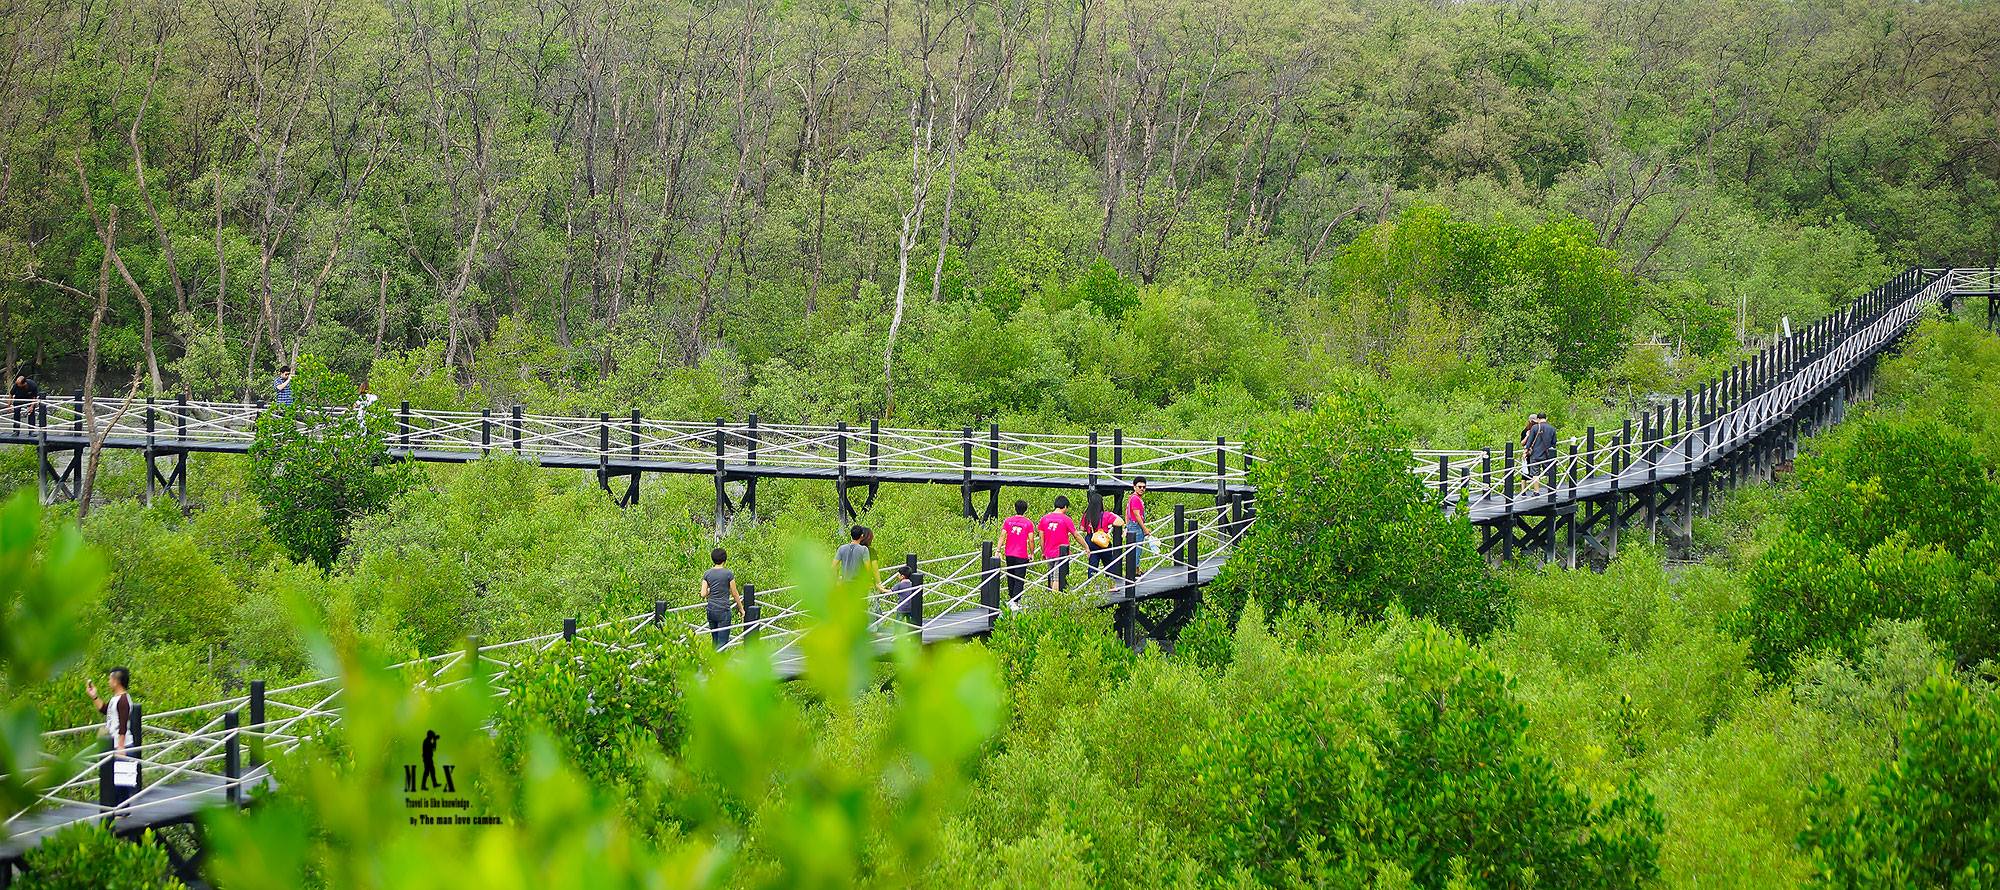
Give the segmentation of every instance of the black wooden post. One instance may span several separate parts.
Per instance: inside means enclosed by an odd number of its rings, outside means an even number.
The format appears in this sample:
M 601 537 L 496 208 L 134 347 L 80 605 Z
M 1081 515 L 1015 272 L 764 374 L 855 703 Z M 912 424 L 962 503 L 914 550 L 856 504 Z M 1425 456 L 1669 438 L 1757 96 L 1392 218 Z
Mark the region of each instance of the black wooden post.
M 994 556 L 994 545 L 992 541 L 982 541 L 980 562 L 981 570 L 980 597 L 981 606 L 992 613 L 992 617 L 997 619 L 1000 609 L 1001 571 L 1000 561 Z
M 1226 501 L 1228 490 L 1227 486 L 1226 441 L 1225 437 L 1217 436 L 1215 444 L 1216 500 L 1218 506 Z
M 668 607 L 668 603 L 663 600 L 656 600 L 653 604 L 651 623 L 656 628 L 663 626 L 664 620 Z
M 512 427 L 511 434 L 513 449 L 518 456 L 523 451 L 523 439 L 524 411 L 523 406 L 517 404 L 512 407 L 511 415 Z
M 266 685 L 264 680 L 254 680 L 249 682 L 249 719 L 251 732 L 250 751 L 250 762 L 253 768 L 262 764 L 264 760 L 266 743 L 265 734 Z
M 600 412 L 599 423 L 599 439 L 600 465 L 608 464 L 608 451 L 609 433 L 608 412 Z
M 1113 477 L 1123 480 L 1124 470 L 1122 434 L 1122 428 L 1113 428 Z
M 239 734 L 239 713 L 231 709 L 223 715 L 223 728 L 225 735 L 224 775 L 226 780 L 226 797 L 232 805 L 241 805 L 242 789 L 241 744 Z
M 108 808 L 114 807 L 120 803 L 119 790 L 114 781 L 115 746 L 113 740 L 107 736 L 101 740 L 101 748 L 102 758 L 99 765 L 98 776 L 98 802 L 101 807 Z
M 998 451 L 1000 431 L 997 423 L 990 423 L 988 433 L 988 468 L 997 478 L 1000 458 Z
M 400 404 L 398 415 L 398 444 L 406 449 L 409 445 L 411 421 L 410 420 L 410 403 L 404 399 Z
M 748 464 L 754 467 L 758 461 L 758 454 L 761 442 L 761 435 L 759 431 L 759 418 L 757 413 L 751 412 L 748 416 L 747 422 L 748 430 L 748 453 L 747 460 Z
M 1438 490 L 1442 500 L 1449 501 L 1448 485 L 1449 481 L 1449 465 L 1448 458 L 1443 455 L 1438 455 Z
M 1185 505 L 1175 503 L 1173 511 L 1174 533 L 1170 550 L 1172 558 L 1177 561 L 1182 561 L 1184 556 L 1184 544 L 1188 535 Z
M 1095 494 L 1098 490 L 1098 469 L 1099 465 L 1098 446 L 1098 433 L 1093 430 L 1088 435 L 1088 491 Z
M 491 408 L 481 408 L 482 414 L 480 440 L 482 456 L 490 454 Z
M 1482 487 L 1490 491 L 1492 484 L 1492 451 L 1489 447 L 1483 449 L 1481 462 L 1482 472 Z
M 904 601 L 898 604 L 898 609 L 911 626 L 921 629 L 924 617 L 923 594 L 923 580 L 917 569 L 917 556 L 910 552 L 905 558 L 904 573 L 911 583 Z
M 1068 578 L 1070 563 L 1070 548 L 1067 543 L 1059 547 L 1056 573 L 1056 589 L 1065 592 L 1068 588 Z
M 714 471 L 719 486 L 725 472 L 725 420 L 719 417 L 714 419 L 714 427 L 712 437 L 714 460 Z
M 871 419 L 869 437 L 869 468 L 871 476 L 871 485 L 879 476 L 880 428 L 880 419 Z M 871 487 L 871 499 L 873 490 Z
M 1506 499 L 1509 504 L 1513 503 L 1515 490 L 1513 470 L 1514 464 L 1514 442 L 1510 440 L 1505 443 L 1502 470 L 1504 492 Z
M 629 422 L 629 453 L 632 459 L 636 462 L 641 453 L 641 436 L 640 432 L 641 420 L 641 413 L 637 408 L 631 411 Z M 634 479 L 636 483 L 638 469 L 635 462 L 634 470 L 635 474 Z M 636 493 L 636 484 L 634 489 Z
M 1184 561 L 1186 568 L 1185 578 L 1188 585 L 1193 586 L 1198 583 L 1199 566 L 1200 562 L 1199 549 L 1199 535 L 1194 533 L 1194 529 L 1189 529 L 1185 537 L 1184 545 L 1185 549 Z
M 574 641 L 577 630 L 577 619 L 573 618 L 564 618 L 562 622 L 562 638 L 566 641 Z
M 744 633 L 740 635 L 747 639 L 756 637 L 759 632 L 758 624 L 761 620 L 761 605 L 756 597 L 756 589 L 754 584 L 743 584 Z
M 968 426 L 962 428 L 960 441 L 962 465 L 961 492 L 962 498 L 962 513 L 967 518 L 978 518 L 972 500 L 972 453 L 973 449 L 972 428 Z

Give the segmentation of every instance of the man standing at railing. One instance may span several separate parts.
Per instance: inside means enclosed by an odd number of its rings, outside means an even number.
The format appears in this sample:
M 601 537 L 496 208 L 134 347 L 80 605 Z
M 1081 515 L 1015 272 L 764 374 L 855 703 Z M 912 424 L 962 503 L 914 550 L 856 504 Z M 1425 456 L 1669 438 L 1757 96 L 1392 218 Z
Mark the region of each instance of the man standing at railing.
M 87 683 L 86 688 L 95 709 L 105 716 L 105 728 L 114 749 L 113 772 L 116 803 L 121 803 L 135 791 L 138 783 L 137 760 L 128 759 L 128 749 L 135 745 L 132 716 L 133 705 L 129 693 L 129 671 L 121 666 L 108 671 L 107 682 L 112 694 L 109 701 L 101 700 L 94 680 Z
M 273 382 L 274 400 L 275 404 L 282 406 L 292 405 L 294 400 L 292 389 L 293 369 L 288 365 L 282 365 L 278 370 Z
M 1141 476 L 1134 478 L 1132 492 L 1126 503 L 1125 516 L 1128 538 L 1133 545 L 1135 552 L 1143 550 L 1157 554 L 1160 546 L 1157 538 L 1152 535 L 1146 521 L 1144 498 L 1148 485 L 1146 478 Z
M 743 605 L 740 588 L 732 570 L 726 567 L 727 554 L 725 549 L 718 547 L 711 552 L 712 567 L 701 576 L 699 587 L 705 602 L 706 616 L 714 645 L 719 650 L 729 642 L 729 627 L 733 624 L 736 612 L 741 610 Z
M 35 407 L 41 396 L 41 389 L 36 381 L 24 374 L 15 376 L 9 395 L 9 410 L 10 420 L 18 426 L 24 418 L 29 424 L 33 423 Z M 26 407 L 25 413 L 20 409 Z

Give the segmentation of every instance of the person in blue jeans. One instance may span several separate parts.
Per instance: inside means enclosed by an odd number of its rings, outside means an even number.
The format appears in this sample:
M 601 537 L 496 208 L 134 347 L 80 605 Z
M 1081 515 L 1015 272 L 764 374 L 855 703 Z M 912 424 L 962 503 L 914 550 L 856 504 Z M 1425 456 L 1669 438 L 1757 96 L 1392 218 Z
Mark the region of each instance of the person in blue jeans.
M 730 639 L 729 628 L 734 622 L 735 614 L 742 609 L 742 598 L 739 586 L 732 570 L 726 567 L 727 554 L 725 549 L 718 547 L 711 552 L 712 567 L 703 574 L 700 581 L 700 591 L 705 601 L 706 615 L 713 643 L 717 649 L 724 647 Z

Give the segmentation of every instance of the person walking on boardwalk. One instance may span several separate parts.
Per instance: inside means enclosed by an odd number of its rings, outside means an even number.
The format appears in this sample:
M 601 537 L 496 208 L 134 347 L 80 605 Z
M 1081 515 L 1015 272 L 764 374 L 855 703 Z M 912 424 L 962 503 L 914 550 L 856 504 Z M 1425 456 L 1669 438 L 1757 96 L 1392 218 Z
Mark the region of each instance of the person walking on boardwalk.
M 1092 578 L 1111 569 L 1123 553 L 1124 549 L 1114 546 L 1114 529 L 1125 524 L 1125 520 L 1115 511 L 1108 508 L 1102 495 L 1093 491 L 1088 497 L 1084 520 L 1085 539 L 1089 552 L 1089 567 Z
M 1010 600 L 1020 598 L 1025 587 L 1026 566 L 1030 559 L 1030 545 L 1036 533 L 1035 523 L 1025 515 L 1029 505 L 1026 500 L 1017 499 L 1014 505 L 1014 514 L 1002 522 L 1002 546 L 1008 590 Z
M 18 425 L 24 419 L 32 425 L 35 408 L 41 398 L 41 389 L 36 381 L 24 374 L 20 374 L 15 377 L 9 392 L 9 413 L 11 421 Z
M 879 581 L 879 568 L 872 552 L 873 530 L 865 526 L 855 524 L 850 531 L 850 542 L 837 548 L 834 561 L 843 582 L 851 581 L 858 577 L 864 577 L 879 591 L 887 591 Z
M 1132 493 L 1126 500 L 1124 517 L 1127 528 L 1126 536 L 1135 549 L 1145 548 L 1150 552 L 1157 554 L 1160 548 L 1159 540 L 1152 534 L 1146 520 L 1144 497 L 1149 485 L 1144 476 L 1134 478 Z
M 107 682 L 111 695 L 109 700 L 101 699 L 95 681 L 87 682 L 86 689 L 96 710 L 105 716 L 105 730 L 113 746 L 115 758 L 113 762 L 114 788 L 118 798 L 114 803 L 120 803 L 137 789 L 137 762 L 128 767 L 119 766 L 137 755 L 130 750 L 136 746 L 133 718 L 133 704 L 129 691 L 130 676 L 127 668 L 115 667 L 107 673 Z M 129 782 L 120 774 L 121 770 L 129 770 Z
M 292 367 L 287 364 L 279 367 L 273 383 L 274 401 L 276 405 L 285 406 L 293 404 L 294 400 L 292 388 L 292 382 L 294 374 Z
M 705 602 L 706 616 L 713 643 L 718 650 L 729 642 L 729 627 L 733 624 L 736 612 L 742 609 L 743 603 L 740 588 L 732 570 L 726 567 L 728 557 L 725 549 L 718 547 L 711 552 L 712 566 L 700 578 L 700 592 Z
M 1068 514 L 1070 503 L 1066 496 L 1058 495 L 1053 502 L 1054 509 L 1039 520 L 1036 525 L 1042 548 L 1042 558 L 1050 563 L 1049 585 L 1051 590 L 1059 589 L 1063 570 L 1062 549 L 1073 545 L 1081 546 L 1082 542 L 1074 522 Z
M 1545 414 L 1538 412 L 1530 416 L 1530 424 L 1524 433 L 1523 448 L 1527 462 L 1526 472 L 1528 477 L 1526 490 L 1531 491 L 1538 489 L 1551 467 L 1555 457 L 1557 436 L 1554 427 L 1549 423 Z

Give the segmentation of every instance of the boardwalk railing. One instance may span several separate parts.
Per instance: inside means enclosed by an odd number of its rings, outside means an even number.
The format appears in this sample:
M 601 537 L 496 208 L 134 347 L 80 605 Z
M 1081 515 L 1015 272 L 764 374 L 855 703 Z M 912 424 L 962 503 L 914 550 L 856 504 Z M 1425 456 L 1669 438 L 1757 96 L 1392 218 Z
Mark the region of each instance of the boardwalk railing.
M 1558 503 L 1594 482 L 1688 474 L 1793 418 L 1904 332 L 1930 307 L 1950 296 L 2000 295 L 2000 274 L 1990 270 L 1911 270 L 1697 390 L 1599 440 L 1594 430 L 1566 441 L 1547 465 L 1526 466 L 1504 451 L 1497 464 L 1490 452 L 1418 452 L 1413 469 L 1452 508 L 1474 519 Z M 178 810 L 229 799 L 269 781 L 261 760 L 291 750 L 339 719 L 341 686 L 334 677 L 270 689 L 254 682 L 246 695 L 141 716 L 139 744 L 128 752 L 142 766 L 142 789 L 120 803 L 110 791 L 113 756 L 98 744 L 96 723 L 56 730 L 42 737 L 47 764 L 70 767 L 36 806 L 8 815 L 9 846 L 17 848 L 71 823 Z M 1161 522 L 1158 547 L 1119 540 L 1105 571 L 1094 571 L 1082 557 L 1035 560 L 1015 569 L 1023 589 L 1056 588 L 1053 595 L 1120 609 L 1121 632 L 1130 632 L 1140 600 L 1183 595 L 1210 581 L 1255 517 L 1245 495 L 1236 492 L 1215 508 L 1176 509 L 1171 534 Z M 662 460 L 686 458 L 706 442 L 705 459 L 824 469 L 830 448 L 836 468 L 873 457 L 878 468 L 925 467 L 963 473 L 978 435 L 935 431 L 677 424 L 629 419 L 627 449 Z M 914 583 L 895 592 L 895 568 L 885 569 L 870 600 L 871 627 L 882 644 L 906 635 L 929 641 L 984 633 L 998 616 L 1036 601 L 1009 589 L 1010 572 L 988 546 L 976 552 L 903 561 Z M 1155 479 L 1241 480 L 1249 455 L 1240 445 L 1115 437 L 1108 466 L 1088 436 L 1004 436 L 988 429 L 989 463 L 1057 482 L 1078 471 L 1136 469 Z M 585 626 L 567 620 L 560 631 L 415 659 L 397 666 L 420 688 L 444 688 L 462 682 L 479 666 L 506 696 L 508 674 L 527 654 L 571 642 L 630 650 L 649 626 L 697 636 L 709 633 L 702 604 L 660 604 L 647 613 Z M 397 412 L 397 436 L 460 455 L 498 449 L 565 455 L 581 430 L 596 439 L 593 456 L 609 446 L 611 422 L 539 417 Z M 745 617 L 729 628 L 733 648 L 754 637 L 769 644 L 781 673 L 796 673 L 807 616 L 797 588 L 745 589 Z M 147 413 L 141 435 L 171 426 L 182 441 L 242 441 L 257 412 L 252 406 L 177 403 L 171 414 Z M 57 401 L 36 435 L 83 424 Z
M 1509 443 L 1502 451 L 1417 451 L 1413 471 L 1448 504 L 1475 516 L 1569 501 L 1577 487 L 1595 479 L 1620 477 L 1637 472 L 1676 473 L 1700 467 L 1789 416 L 1908 330 L 1923 312 L 1952 295 L 2000 294 L 2000 271 L 1985 269 L 1917 269 L 1900 275 L 1841 310 L 1779 341 L 1715 381 L 1687 391 L 1669 404 L 1603 435 L 1594 429 L 1558 442 L 1553 459 L 1532 464 Z
M 8 815 L 6 846 L 24 849 L 65 826 L 84 822 L 142 818 L 164 812 L 181 816 L 202 806 L 237 800 L 270 780 L 263 763 L 317 736 L 340 719 L 343 686 L 334 676 L 273 688 L 254 682 L 246 694 L 156 713 L 140 713 L 138 740 L 123 756 L 140 764 L 143 785 L 122 802 L 111 791 L 112 764 L 119 756 L 100 743 L 101 724 L 85 724 L 42 734 L 44 765 L 65 770 L 35 805 Z M 1100 606 L 1126 604 L 1153 597 L 1180 595 L 1209 581 L 1253 520 L 1249 504 L 1239 496 L 1226 505 L 1172 513 L 1172 532 L 1162 532 L 1156 547 L 1122 540 L 1106 551 L 1113 555 L 1105 572 L 1092 572 L 1082 555 L 1036 560 L 1015 568 L 1025 587 L 1018 597 L 1008 590 L 1009 570 L 987 546 L 978 551 L 920 560 L 907 558 L 917 582 L 902 593 L 893 590 L 897 567 L 882 570 L 878 589 L 870 594 L 871 630 L 883 648 L 902 636 L 926 642 L 985 634 L 1002 614 L 1030 607 L 1029 589 L 1056 589 L 1049 595 Z M 700 639 L 711 633 L 702 603 L 676 605 L 660 602 L 650 612 L 583 626 L 567 619 L 560 630 L 502 643 L 475 645 L 394 665 L 418 689 L 448 689 L 483 671 L 498 695 L 509 695 L 509 675 L 525 656 L 570 643 L 629 651 L 657 643 L 641 637 L 648 627 Z M 746 592 L 746 618 L 729 626 L 731 650 L 759 638 L 770 648 L 781 676 L 795 676 L 803 664 L 798 644 L 809 618 L 795 586 Z

